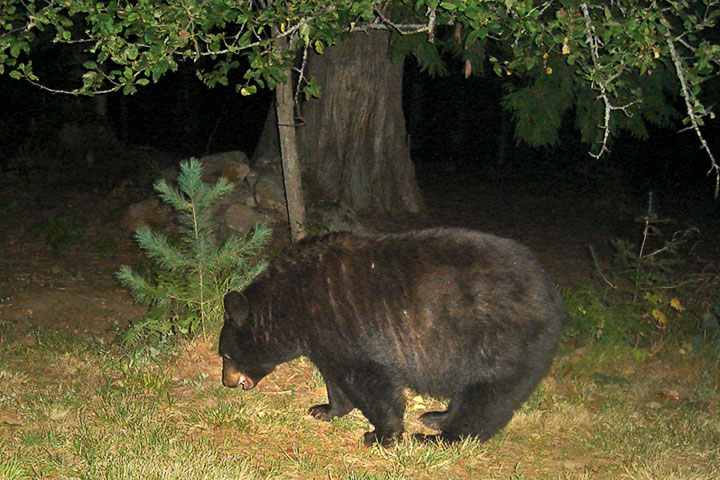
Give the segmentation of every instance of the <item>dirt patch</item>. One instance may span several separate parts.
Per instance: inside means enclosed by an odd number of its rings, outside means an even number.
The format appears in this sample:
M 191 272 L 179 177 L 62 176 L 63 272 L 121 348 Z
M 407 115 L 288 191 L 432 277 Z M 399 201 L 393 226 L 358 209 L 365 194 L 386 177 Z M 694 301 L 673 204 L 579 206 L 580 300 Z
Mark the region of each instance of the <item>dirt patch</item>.
M 127 292 L 117 289 L 97 289 L 87 285 L 73 285 L 68 287 L 58 288 L 40 287 L 14 295 L 0 306 L 0 318 L 16 325 L 18 332 L 27 332 L 34 329 L 56 329 L 69 333 L 89 335 L 112 335 L 134 317 L 141 315 L 146 309 L 132 303 Z
M 213 343 L 206 341 L 199 340 L 190 342 L 182 346 L 182 350 L 179 354 L 175 362 L 179 377 L 186 380 L 196 380 L 200 379 L 219 383 L 221 381 L 222 361 L 217 352 L 217 347 Z

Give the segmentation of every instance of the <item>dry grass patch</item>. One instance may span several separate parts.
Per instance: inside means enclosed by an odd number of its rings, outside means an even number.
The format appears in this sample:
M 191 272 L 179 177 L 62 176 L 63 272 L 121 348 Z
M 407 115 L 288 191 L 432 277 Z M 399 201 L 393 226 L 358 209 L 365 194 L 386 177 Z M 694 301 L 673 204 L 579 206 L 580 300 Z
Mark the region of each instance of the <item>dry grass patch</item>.
M 384 480 L 445 478 L 460 479 L 695 479 L 720 478 L 720 413 L 718 393 L 720 369 L 716 358 L 701 352 L 669 350 L 654 353 L 608 347 L 589 348 L 560 355 L 552 372 L 504 431 L 484 444 L 469 440 L 451 445 L 422 444 L 409 436 L 390 449 L 362 446 L 362 433 L 372 428 L 358 411 L 329 423 L 317 422 L 306 413 L 309 406 L 326 401 L 323 379 L 304 358 L 280 367 L 254 390 L 246 392 L 221 387 L 219 365 L 213 341 L 196 341 L 178 346 L 174 355 L 152 357 L 99 343 L 87 337 L 47 334 L 30 343 L 3 343 L 0 358 L 0 478 L 115 479 L 311 479 Z M 407 393 L 406 431 L 428 433 L 417 419 L 422 412 L 446 408 L 443 400 Z

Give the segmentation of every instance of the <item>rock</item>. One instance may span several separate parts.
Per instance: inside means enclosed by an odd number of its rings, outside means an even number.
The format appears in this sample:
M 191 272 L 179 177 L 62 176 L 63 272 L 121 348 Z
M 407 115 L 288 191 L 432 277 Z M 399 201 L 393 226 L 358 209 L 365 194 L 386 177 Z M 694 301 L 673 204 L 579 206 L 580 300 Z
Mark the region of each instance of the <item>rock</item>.
M 320 202 L 309 208 L 308 215 L 308 230 L 313 233 L 321 233 L 339 231 L 370 232 L 373 230 L 363 225 L 358 216 L 351 208 L 331 202 Z
M 212 182 L 223 176 L 232 182 L 237 186 L 244 181 L 250 172 L 249 161 L 247 156 L 243 151 L 237 151 L 223 152 L 205 156 L 199 159 L 203 163 L 204 167 L 205 178 Z
M 254 159 L 253 166 L 255 170 L 263 172 L 274 173 L 280 175 L 282 174 L 282 167 L 281 158 L 278 151 L 277 153 L 271 153 L 267 152 L 259 157 Z
M 201 157 L 200 160 L 209 165 L 220 165 L 224 163 L 244 163 L 249 164 L 248 156 L 242 150 L 236 150 L 234 151 L 220 152 Z
M 248 207 L 252 207 L 253 208 L 257 206 L 255 200 L 253 193 L 248 189 L 244 190 L 233 192 L 231 202 L 230 200 L 229 204 L 236 203 L 242 204 Z
M 260 213 L 245 205 L 236 203 L 231 205 L 226 211 L 223 216 L 224 223 L 228 226 L 228 228 L 242 236 L 244 236 L 252 230 L 259 222 L 268 225 L 278 223 L 275 219 L 268 215 Z
M 245 163 L 227 163 L 222 165 L 221 170 L 221 174 L 226 178 L 235 184 L 236 186 L 242 183 L 247 177 L 250 172 L 250 167 Z
M 155 180 L 156 181 L 162 179 L 169 183 L 173 183 L 177 181 L 178 173 L 178 165 L 173 165 L 165 168 L 158 173 L 160 178 Z
M 170 218 L 169 213 L 160 203 L 158 199 L 154 198 L 150 198 L 133 204 L 128 207 L 125 212 L 121 221 L 122 225 L 129 230 L 134 231 L 141 227 L 148 227 L 154 225 L 164 224 Z
M 205 182 L 214 184 L 221 176 L 224 177 L 234 184 L 237 190 L 243 188 L 243 183 L 251 173 L 248 157 L 243 151 L 237 151 L 223 152 L 205 156 L 198 159 L 203 165 L 203 177 Z M 179 172 L 179 163 L 164 169 L 160 172 L 160 177 L 170 183 L 176 182 Z
M 253 190 L 255 199 L 259 207 L 281 212 L 286 212 L 286 204 L 283 180 L 279 175 L 271 173 L 266 173 L 258 178 Z

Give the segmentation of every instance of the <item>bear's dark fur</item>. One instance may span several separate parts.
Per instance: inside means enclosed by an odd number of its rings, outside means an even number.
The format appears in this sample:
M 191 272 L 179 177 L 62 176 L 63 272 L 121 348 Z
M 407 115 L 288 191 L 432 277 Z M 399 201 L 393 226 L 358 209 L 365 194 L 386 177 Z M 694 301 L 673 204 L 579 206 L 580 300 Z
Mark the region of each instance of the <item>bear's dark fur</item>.
M 459 229 L 433 229 L 402 234 L 379 235 L 333 234 L 304 240 L 276 259 L 243 293 L 231 292 L 225 298 L 226 320 L 221 333 L 219 350 L 223 360 L 223 384 L 249 389 L 281 363 L 306 355 L 317 367 L 326 381 L 329 403 L 310 408 L 312 416 L 326 421 L 358 408 L 376 429 L 365 436 L 366 443 L 392 441 L 403 433 L 404 389 L 451 399 L 448 411 L 425 413 L 421 418 L 426 425 L 441 432 L 438 439 L 452 441 L 469 435 L 485 440 L 503 427 L 548 371 L 567 316 L 564 304 L 530 252 L 516 242 L 488 234 Z

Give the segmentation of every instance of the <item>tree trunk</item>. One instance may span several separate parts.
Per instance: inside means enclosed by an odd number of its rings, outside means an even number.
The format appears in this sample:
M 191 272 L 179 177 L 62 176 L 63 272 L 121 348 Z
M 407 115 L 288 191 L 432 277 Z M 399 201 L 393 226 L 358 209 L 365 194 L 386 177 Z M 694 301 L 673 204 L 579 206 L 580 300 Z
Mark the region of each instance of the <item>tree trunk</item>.
M 294 105 L 293 90 L 290 80 L 276 86 L 276 106 L 280 145 L 282 155 L 282 165 L 288 215 L 291 237 L 293 242 L 299 241 L 306 235 L 305 228 L 306 219 L 301 176 L 301 170 L 298 155 L 294 114 Z M 292 77 L 288 70 L 288 80 Z
M 343 203 L 358 211 L 394 215 L 410 212 L 416 213 L 422 210 L 422 202 L 406 138 L 405 120 L 402 108 L 402 60 L 391 61 L 388 55 L 388 33 L 374 32 L 369 34 L 356 33 L 325 51 L 323 55 L 311 54 L 306 75 L 315 79 L 322 87 L 321 98 L 307 101 L 302 105 L 302 117 L 304 124 L 297 129 L 298 147 L 305 181 L 325 199 Z M 261 137 L 254 158 L 271 156 L 265 149 L 272 148 L 273 142 Z M 271 129 L 265 128 L 262 137 L 273 134 Z
M 292 81 L 292 71 L 289 67 L 285 72 L 287 80 L 276 87 L 276 107 L 277 125 L 282 162 L 283 177 L 285 190 L 288 219 L 292 241 L 297 242 L 306 236 L 305 226 L 306 222 L 305 209 L 297 142 L 294 109 L 295 105 Z M 280 51 L 285 51 L 287 45 L 283 43 Z M 277 42 L 286 42 L 282 39 Z

